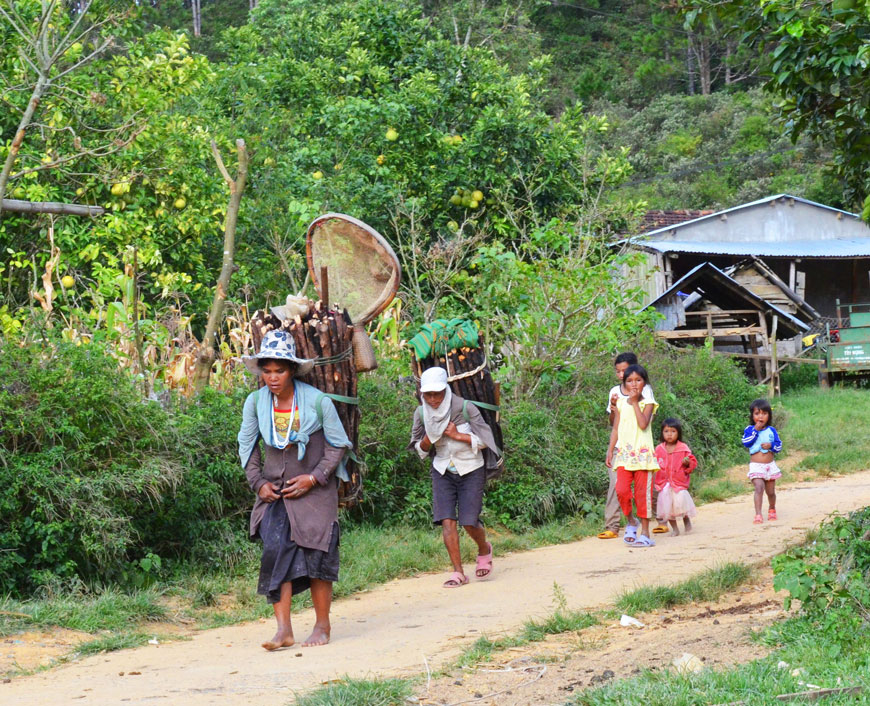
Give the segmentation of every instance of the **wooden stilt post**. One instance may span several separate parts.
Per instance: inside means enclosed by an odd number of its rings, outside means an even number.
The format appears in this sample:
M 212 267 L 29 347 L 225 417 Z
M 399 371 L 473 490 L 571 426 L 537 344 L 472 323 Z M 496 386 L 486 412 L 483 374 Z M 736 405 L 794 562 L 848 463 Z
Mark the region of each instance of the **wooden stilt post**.
M 762 339 L 762 346 L 766 355 L 770 356 L 770 340 L 768 334 L 767 322 L 763 312 L 759 312 L 759 320 L 762 331 L 761 335 Z M 770 365 L 769 358 L 764 361 L 764 378 L 759 378 L 759 382 L 768 377 L 772 372 Z
M 774 314 L 773 316 L 770 342 L 771 360 L 770 393 L 771 397 L 778 395 L 780 391 L 779 378 L 779 371 L 777 357 L 777 341 L 778 315 Z

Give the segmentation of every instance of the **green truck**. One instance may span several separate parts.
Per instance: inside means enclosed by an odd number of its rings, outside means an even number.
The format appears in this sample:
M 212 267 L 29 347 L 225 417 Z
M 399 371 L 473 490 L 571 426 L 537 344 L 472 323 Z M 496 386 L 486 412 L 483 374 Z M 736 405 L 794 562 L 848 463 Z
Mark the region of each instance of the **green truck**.
M 833 329 L 827 324 L 825 337 L 819 344 L 825 354 L 825 363 L 820 368 L 820 380 L 823 385 L 828 385 L 846 376 L 865 376 L 870 374 L 870 303 L 841 305 L 837 299 L 837 312 L 838 328 Z M 842 316 L 845 310 L 846 316 Z

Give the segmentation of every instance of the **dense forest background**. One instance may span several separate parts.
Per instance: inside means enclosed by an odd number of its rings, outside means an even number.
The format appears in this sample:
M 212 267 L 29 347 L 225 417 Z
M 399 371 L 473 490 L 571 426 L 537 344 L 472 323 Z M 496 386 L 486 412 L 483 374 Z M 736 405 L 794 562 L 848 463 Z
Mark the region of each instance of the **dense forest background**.
M 597 509 L 603 487 L 600 459 L 607 437 L 596 396 L 612 382 L 612 353 L 629 345 L 645 352 L 664 411 L 683 417 L 696 451 L 708 463 L 730 456 L 724 441 L 756 392 L 730 362 L 655 348 L 649 338 L 651 314 L 638 315 L 639 292 L 614 275 L 633 262 L 611 242 L 636 230 L 649 209 L 713 209 L 783 192 L 854 210 L 867 209 L 867 91 L 863 79 L 870 23 L 863 0 L 816 3 L 631 0 L 554 2 L 539 0 L 228 0 L 80 1 L 0 0 L 0 197 L 101 206 L 106 214 L 95 218 L 1 210 L 0 223 L 0 486 L 1 590 L 26 591 L 62 576 L 123 578 L 132 561 L 242 554 L 241 517 L 250 499 L 239 472 L 234 437 L 242 395 L 253 385 L 237 363 L 250 346 L 250 315 L 307 286 L 303 236 L 312 218 L 333 209 L 369 222 L 390 241 L 404 267 L 400 296 L 370 327 L 382 368 L 363 379 L 361 446 L 368 468 L 367 500 L 354 517 L 361 521 L 426 523 L 427 477 L 404 451 L 412 392 L 405 341 L 424 320 L 456 315 L 474 318 L 485 335 L 505 405 L 508 480 L 490 495 L 491 520 L 518 528 Z M 222 265 L 229 190 L 214 153 L 235 176 L 238 139 L 245 140 L 247 185 L 242 196 L 232 267 L 209 388 L 196 395 L 194 369 Z
M 226 207 L 225 189 L 208 147 L 214 138 L 230 160 L 235 139 L 246 139 L 251 162 L 230 301 L 261 304 L 301 287 L 305 271 L 300 244 L 306 223 L 323 210 L 341 210 L 368 221 L 391 239 L 413 281 L 405 301 L 413 315 L 449 314 L 466 306 L 477 279 L 465 277 L 477 256 L 480 275 L 553 218 L 573 229 L 605 238 L 632 230 L 646 209 L 712 209 L 785 191 L 835 206 L 858 207 L 863 194 L 852 194 L 851 203 L 833 169 L 831 146 L 789 131 L 777 97 L 764 91 L 760 55 L 722 18 L 689 21 L 689 4 L 642 0 L 573 3 L 517 0 L 311 2 L 280 2 L 155 0 L 141 5 L 102 0 L 89 6 L 90 22 L 107 21 L 61 54 L 55 73 L 71 68 L 43 97 L 6 186 L 6 197 L 96 204 L 110 209 L 110 216 L 94 221 L 3 214 L 0 229 L 1 264 L 0 321 L 6 333 L 18 328 L 37 291 L 54 246 L 59 252 L 52 272 L 74 278 L 77 285 L 47 293 L 84 316 L 75 330 L 101 329 L 105 321 L 92 313 L 126 297 L 134 247 L 143 307 L 175 308 L 178 323 L 201 335 L 221 256 L 221 226 Z M 34 78 L 24 39 L 4 22 L 0 132 L 8 146 L 27 103 Z M 442 258 L 414 257 L 414 247 L 428 253 L 450 253 L 452 266 L 444 271 Z M 75 63 L 108 36 L 109 46 L 86 64 Z M 33 22 L 39 2 L 16 3 Z M 112 327 L 131 323 L 120 305 Z M 485 201 L 469 209 L 471 193 L 485 194 Z

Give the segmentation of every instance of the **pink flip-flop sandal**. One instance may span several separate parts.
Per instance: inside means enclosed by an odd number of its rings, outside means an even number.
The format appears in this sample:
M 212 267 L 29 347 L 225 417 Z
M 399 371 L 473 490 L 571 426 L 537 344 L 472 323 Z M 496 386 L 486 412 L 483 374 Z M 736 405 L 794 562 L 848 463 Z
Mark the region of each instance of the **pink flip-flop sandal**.
M 452 572 L 447 579 L 442 585 L 443 588 L 455 588 L 460 587 L 469 583 L 469 579 L 465 575 L 460 572 Z
M 477 555 L 475 577 L 479 580 L 486 580 L 492 575 L 493 557 L 493 551 L 491 543 L 487 543 L 489 548 L 489 553 L 485 555 Z M 486 572 L 481 574 L 481 571 L 485 571 Z

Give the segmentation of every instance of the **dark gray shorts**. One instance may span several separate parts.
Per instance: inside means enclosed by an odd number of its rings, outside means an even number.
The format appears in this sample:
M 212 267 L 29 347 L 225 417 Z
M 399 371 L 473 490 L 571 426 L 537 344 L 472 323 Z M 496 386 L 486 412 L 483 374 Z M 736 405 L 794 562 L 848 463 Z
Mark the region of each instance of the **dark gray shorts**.
M 433 521 L 438 526 L 445 519 L 458 520 L 459 525 L 481 527 L 480 521 L 486 477 L 485 465 L 463 476 L 448 472 L 442 475 L 433 468 L 430 469 L 433 489 Z

